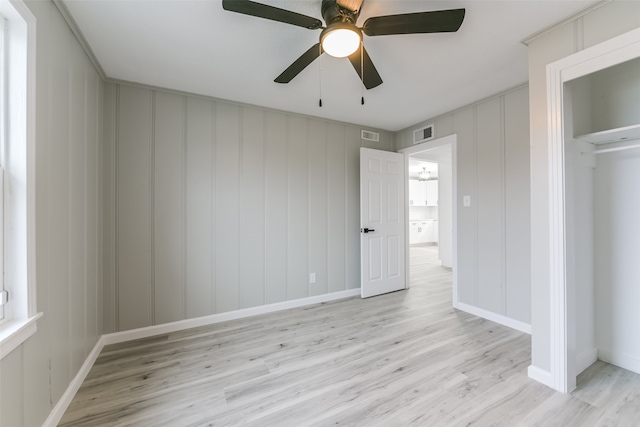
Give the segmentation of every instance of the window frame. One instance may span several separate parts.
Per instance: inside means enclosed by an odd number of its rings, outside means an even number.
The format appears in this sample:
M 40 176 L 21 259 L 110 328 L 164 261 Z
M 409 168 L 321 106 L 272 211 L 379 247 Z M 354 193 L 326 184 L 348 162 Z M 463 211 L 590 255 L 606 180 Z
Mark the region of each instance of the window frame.
M 8 295 L 5 291 L 4 278 L 4 177 L 4 152 L 6 140 L 6 108 L 7 102 L 6 93 L 6 66 L 7 62 L 6 55 L 7 50 L 4 45 L 6 38 L 5 32 L 6 28 L 4 15 L 0 14 L 0 324 L 5 323 L 5 306 L 8 302 Z
M 43 314 L 37 312 L 36 285 L 36 247 L 35 165 L 36 61 L 36 18 L 23 0 L 0 1 L 0 14 L 5 18 L 4 51 L 11 55 L 6 57 L 4 94 L 5 110 L 6 130 L 4 147 L 10 147 L 11 159 L 3 154 L 4 180 L 4 242 L 4 284 L 10 295 L 10 302 L 5 307 L 5 318 L 0 324 L 0 360 L 12 352 L 37 331 L 37 321 Z

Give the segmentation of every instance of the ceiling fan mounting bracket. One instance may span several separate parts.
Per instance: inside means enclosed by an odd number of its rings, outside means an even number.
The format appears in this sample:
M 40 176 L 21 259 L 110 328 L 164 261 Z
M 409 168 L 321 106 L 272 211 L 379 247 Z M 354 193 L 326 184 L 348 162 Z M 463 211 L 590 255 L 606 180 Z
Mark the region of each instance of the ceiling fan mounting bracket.
M 353 12 L 338 5 L 336 0 L 322 0 L 321 13 L 324 20 L 328 26 L 335 23 L 351 23 L 354 27 L 360 11 Z

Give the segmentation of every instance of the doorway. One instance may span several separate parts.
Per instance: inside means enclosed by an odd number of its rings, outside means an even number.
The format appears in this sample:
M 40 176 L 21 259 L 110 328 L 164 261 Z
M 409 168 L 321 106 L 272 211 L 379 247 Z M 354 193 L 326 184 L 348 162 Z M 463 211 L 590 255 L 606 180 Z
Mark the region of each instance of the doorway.
M 579 288 L 585 281 L 577 277 L 576 258 L 581 256 L 579 250 L 584 248 L 577 239 L 583 236 L 572 219 L 578 217 L 575 200 L 578 195 L 574 190 L 576 158 L 586 161 L 594 155 L 596 142 L 590 142 L 595 146 L 589 148 L 573 139 L 583 140 L 601 132 L 594 132 L 584 135 L 575 135 L 572 120 L 572 96 L 566 97 L 565 88 L 576 89 L 568 83 L 578 79 L 637 58 L 640 51 L 640 28 L 547 65 L 547 94 L 549 101 L 549 117 L 555 118 L 549 122 L 549 137 L 548 144 L 550 169 L 549 216 L 549 238 L 550 266 L 549 270 L 550 296 L 548 304 L 533 306 L 534 310 L 549 312 L 549 332 L 538 331 L 538 341 L 548 339 L 548 347 L 551 363 L 547 379 L 541 376 L 537 378 L 557 390 L 566 393 L 575 389 L 577 372 L 596 357 L 603 358 L 601 351 L 587 351 L 584 357 L 577 353 L 576 342 L 580 345 L 577 326 L 578 309 L 583 309 L 578 300 Z M 640 123 L 606 130 L 608 134 L 640 128 Z M 580 156 L 571 156 L 571 150 L 580 152 Z M 632 362 L 638 360 L 638 356 L 634 354 Z M 590 251 L 586 256 L 592 256 L 596 252 Z M 630 295 L 623 295 L 630 300 L 634 298 Z M 618 360 L 619 365 L 627 362 Z M 595 217 L 589 222 L 597 222 Z M 595 277 L 592 271 L 588 276 Z M 607 255 L 613 254 L 608 250 Z
M 456 202 L 456 146 L 457 138 L 455 134 L 445 137 L 422 143 L 398 151 L 405 154 L 406 164 L 406 225 L 406 251 L 408 255 L 406 261 L 406 273 L 408 288 L 411 278 L 412 258 L 414 265 L 424 263 L 450 268 L 452 272 L 452 292 L 453 304 L 457 304 L 457 280 L 456 261 L 457 257 Z

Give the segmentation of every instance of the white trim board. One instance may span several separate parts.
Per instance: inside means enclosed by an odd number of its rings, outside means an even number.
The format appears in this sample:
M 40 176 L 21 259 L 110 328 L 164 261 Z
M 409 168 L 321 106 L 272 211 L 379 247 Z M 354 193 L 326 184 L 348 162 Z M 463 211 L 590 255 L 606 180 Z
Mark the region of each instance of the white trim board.
M 542 29 L 530 35 L 520 42 L 526 46 L 529 46 L 529 44 L 537 39 L 558 29 L 569 23 L 574 21 L 613 1 L 611 0 L 601 0 L 594 4 L 590 5 L 579 11 L 559 21 L 554 23 L 549 26 Z
M 454 302 L 454 308 L 468 313 L 519 331 L 531 335 L 531 325 L 508 317 L 506 316 L 491 312 L 474 306 L 459 302 Z
M 569 296 L 567 288 L 567 255 L 566 240 L 567 230 L 565 220 L 565 171 L 564 110 L 563 87 L 566 82 L 633 59 L 640 57 L 640 28 L 628 32 L 547 65 L 548 133 L 549 169 L 549 277 L 550 297 L 549 301 L 550 319 L 549 342 L 551 387 L 563 393 L 571 392 L 576 386 L 575 370 L 576 364 L 575 349 L 569 345 L 575 334 L 575 325 L 571 324 L 567 311 L 567 305 L 574 302 L 568 300 Z
M 598 349 L 592 348 L 584 351 L 577 355 L 576 360 L 576 371 L 578 374 L 582 372 L 598 360 Z
M 636 373 L 640 373 L 640 360 L 636 357 L 626 354 L 618 352 L 611 352 L 607 350 L 599 349 L 597 351 L 597 357 L 598 359 Z
M 550 372 L 542 369 L 531 364 L 528 368 L 528 377 L 545 385 L 552 388 L 551 380 L 551 376 Z
M 205 316 L 146 327 L 103 335 L 105 345 L 114 344 L 183 330 L 198 327 L 275 312 L 295 308 L 331 301 L 357 296 L 360 296 L 360 288 L 354 288 L 349 290 L 294 300 L 276 303 Z
M 24 320 L 8 321 L 4 323 L 0 326 L 0 361 L 23 343 L 30 337 L 36 333 L 37 329 L 37 320 L 42 317 L 43 313 L 38 313 L 38 314 L 30 318 Z
M 449 145 L 451 146 L 452 190 L 452 299 L 454 302 L 454 308 L 458 298 L 458 276 L 457 271 L 458 267 L 457 258 L 457 222 L 458 224 L 457 202 L 457 134 L 454 134 L 434 139 L 430 141 L 421 143 L 398 150 L 398 153 L 405 154 L 405 200 L 409 200 L 409 189 L 408 185 L 409 177 L 409 157 L 414 154 Z M 405 271 L 405 276 L 407 279 L 407 289 L 409 288 L 410 276 L 410 260 L 409 251 L 410 241 L 409 218 L 410 214 L 409 209 L 405 209 L 405 244 L 406 248 Z
M 104 334 L 98 340 L 94 347 L 85 360 L 82 366 L 67 388 L 67 389 L 54 407 L 43 424 L 43 427 L 56 427 L 61 420 L 70 404 L 83 383 L 98 357 L 104 346 Z

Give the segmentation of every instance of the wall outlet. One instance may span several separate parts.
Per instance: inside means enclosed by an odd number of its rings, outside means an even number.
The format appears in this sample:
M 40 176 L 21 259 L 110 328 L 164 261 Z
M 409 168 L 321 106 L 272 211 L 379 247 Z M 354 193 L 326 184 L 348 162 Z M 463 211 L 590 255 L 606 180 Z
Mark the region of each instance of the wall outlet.
M 309 278 L 309 282 L 311 283 L 315 283 L 316 281 L 316 273 L 310 273 Z

